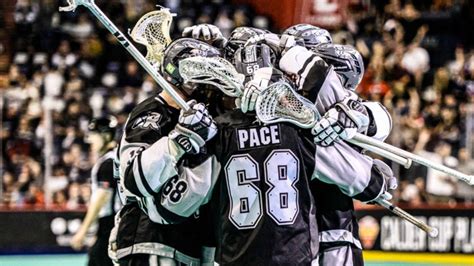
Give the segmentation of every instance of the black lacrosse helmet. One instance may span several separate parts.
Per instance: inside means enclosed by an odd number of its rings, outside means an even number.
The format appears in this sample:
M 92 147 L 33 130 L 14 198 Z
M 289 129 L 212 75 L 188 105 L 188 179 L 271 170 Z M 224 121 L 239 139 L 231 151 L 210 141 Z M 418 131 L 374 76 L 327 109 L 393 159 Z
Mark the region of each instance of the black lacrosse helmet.
M 249 39 L 258 35 L 265 34 L 270 32 L 261 29 L 249 27 L 239 27 L 234 30 L 231 35 L 224 48 L 224 58 L 233 64 L 239 73 L 245 75 L 245 82 L 250 80 L 254 72 L 260 68 L 272 66 L 276 63 L 276 53 L 267 45 L 262 43 L 244 46 Z
M 118 121 L 114 116 L 108 115 L 109 116 L 105 116 L 94 118 L 89 122 L 88 128 L 89 132 L 96 132 L 102 134 L 110 134 L 110 139 L 114 139 L 116 131 L 118 125 Z
M 344 88 L 351 90 L 355 90 L 361 81 L 364 74 L 364 64 L 363 59 L 361 55 L 354 47 L 349 45 L 333 44 L 328 43 L 316 46 L 312 51 L 318 55 L 328 64 L 333 66 L 334 70 L 337 74 Z
M 177 40 L 176 40 L 169 45 L 165 51 L 161 70 L 163 76 L 167 81 L 175 86 L 183 92 L 186 96 L 190 96 L 196 87 L 196 84 L 184 84 L 184 81 L 179 72 L 179 62 L 183 59 L 196 56 L 209 57 L 214 57 L 221 56 L 220 50 L 202 41 L 190 38 L 182 38 Z
M 232 63 L 236 52 L 239 48 L 243 47 L 248 40 L 253 37 L 267 33 L 271 33 L 268 31 L 256 28 L 250 27 L 238 27 L 231 32 L 231 34 L 224 47 L 224 58 Z
M 327 43 L 332 43 L 332 39 L 328 31 L 326 30 L 310 24 L 298 24 L 290 27 L 286 29 L 283 33 L 283 35 L 288 35 L 292 36 L 296 38 L 303 39 L 304 43 L 307 48 L 312 48 L 320 44 Z
M 239 48 L 236 52 L 234 58 L 233 62 L 237 72 L 245 76 L 245 82 L 249 81 L 252 77 L 255 71 L 256 71 L 260 68 L 266 67 L 273 66 L 275 62 L 275 54 L 268 45 L 262 44 L 258 44 L 254 45 L 251 45 Z

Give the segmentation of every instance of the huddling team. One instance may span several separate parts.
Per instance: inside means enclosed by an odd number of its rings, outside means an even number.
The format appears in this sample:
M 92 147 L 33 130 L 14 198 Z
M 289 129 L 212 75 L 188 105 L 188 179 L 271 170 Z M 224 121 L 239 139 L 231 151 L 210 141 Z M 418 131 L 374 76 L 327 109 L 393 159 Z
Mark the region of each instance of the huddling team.
M 115 168 L 126 203 L 115 218 L 115 226 L 110 237 L 109 256 L 121 265 L 363 265 L 362 251 L 352 199 L 370 203 L 380 198 L 391 199 L 388 190 L 396 188 L 396 181 L 391 170 L 385 163 L 365 155 L 363 150 L 346 142 L 358 132 L 383 141 L 391 131 L 391 118 L 383 106 L 375 102 L 363 102 L 354 92 L 363 75 L 364 65 L 360 55 L 352 46 L 333 44 L 328 31 L 311 25 L 303 24 L 292 26 L 279 35 L 256 28 L 242 27 L 235 29 L 226 40 L 216 26 L 203 24 L 185 28 L 182 38 L 173 41 L 165 50 L 160 73 L 178 94 L 189 103 L 190 110 L 184 112 L 165 90 L 137 105 L 129 115 L 115 158 Z M 312 129 L 303 129 L 289 123 L 262 124 L 256 117 L 255 104 L 261 92 L 275 82 L 284 82 L 315 105 L 322 117 Z M 236 70 L 245 76 L 243 96 L 237 99 L 227 96 L 217 87 L 198 82 L 185 82 L 179 72 L 180 60 L 196 56 L 205 57 L 221 57 L 232 63 Z

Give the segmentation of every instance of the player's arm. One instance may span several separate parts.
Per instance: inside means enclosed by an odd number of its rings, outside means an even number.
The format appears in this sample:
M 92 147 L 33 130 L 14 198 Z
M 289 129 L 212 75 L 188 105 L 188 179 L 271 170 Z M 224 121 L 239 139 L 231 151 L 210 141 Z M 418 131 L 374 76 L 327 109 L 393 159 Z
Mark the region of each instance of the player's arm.
M 320 114 L 323 114 L 331 108 L 332 108 L 335 103 L 341 102 L 351 95 L 342 85 L 337 75 L 332 66 L 328 65 L 323 59 L 313 52 L 301 46 L 293 46 L 285 53 L 280 60 L 279 65 L 280 69 L 294 78 L 297 87 L 296 89 L 312 102 L 314 102 Z
M 365 108 L 369 117 L 369 125 L 367 130 L 366 135 L 374 138 L 380 141 L 385 141 L 392 129 L 393 125 L 391 116 L 387 109 L 379 102 L 363 101 L 362 104 Z
M 154 197 L 161 188 L 164 183 L 172 177 L 178 174 L 176 165 L 183 155 L 187 153 L 197 153 L 216 132 L 216 127 L 214 122 L 205 109 L 204 105 L 198 104 L 193 101 L 191 110 L 187 112 L 181 112 L 180 121 L 168 135 L 161 135 L 161 125 L 143 127 L 135 126 L 133 119 L 127 122 L 126 129 L 120 145 L 120 174 L 122 183 L 125 188 L 134 195 L 138 197 Z M 135 115 L 139 119 L 143 119 L 139 116 Z
M 151 220 L 157 223 L 161 223 L 165 224 L 172 223 L 180 223 L 198 211 L 201 206 L 209 202 L 213 188 L 217 180 L 220 169 L 220 165 L 214 155 L 206 154 L 183 157 L 183 163 L 178 170 L 179 174 L 173 177 L 167 181 L 153 198 L 146 198 L 146 203 L 147 212 Z
M 344 194 L 364 202 L 371 202 L 380 197 L 389 198 L 388 189 L 396 189 L 396 179 L 388 166 L 379 160 L 375 160 L 368 156 L 362 154 L 345 142 L 338 142 L 331 146 L 325 147 L 318 147 L 316 150 L 315 163 L 316 167 L 312 177 L 318 179 L 326 183 L 334 184 L 338 186 Z
M 181 217 L 187 217 L 196 211 L 200 203 L 203 191 L 207 191 L 202 184 L 203 183 L 209 187 L 210 174 L 205 171 L 212 169 L 213 161 L 211 156 L 204 157 L 200 155 L 202 147 L 216 134 L 217 130 L 215 123 L 203 105 L 194 102 L 188 102 L 191 108 L 188 112 L 181 111 L 178 123 L 168 136 L 159 136 L 157 141 L 148 146 L 122 141 L 121 146 L 122 151 L 120 161 L 124 169 L 121 173 L 123 185 L 126 189 L 140 200 L 141 207 L 145 210 L 153 221 L 159 223 L 168 223 L 179 222 Z M 186 208 L 182 206 L 184 201 L 179 201 L 181 205 L 177 204 L 177 194 L 181 195 L 185 190 L 188 197 L 192 198 L 193 204 L 187 203 Z M 190 167 L 178 168 L 177 164 L 182 158 L 185 164 L 187 160 L 197 160 L 199 161 Z M 162 204 L 166 205 L 170 201 L 174 201 L 168 208 L 180 214 L 175 217 L 162 208 Z M 127 152 L 127 148 L 132 151 Z
M 113 173 L 113 163 L 112 159 L 108 159 L 102 164 L 97 173 L 98 177 L 98 189 L 92 194 L 91 201 L 88 207 L 86 215 L 78 231 L 74 236 L 71 241 L 71 245 L 73 249 L 80 250 L 83 246 L 83 242 L 88 230 L 92 224 L 96 221 L 99 213 L 102 208 L 110 199 L 112 195 L 111 187 L 114 186 Z
M 369 102 L 363 102 L 352 92 L 344 88 L 332 66 L 330 66 L 314 53 L 301 46 L 296 46 L 291 48 L 285 53 L 280 61 L 280 68 L 287 73 L 296 77 L 298 89 L 310 100 L 314 102 L 318 110 L 323 117 L 313 129 L 313 135 L 315 135 L 315 143 L 322 145 L 327 146 L 341 139 L 350 139 L 357 133 L 362 133 L 383 140 L 387 137 L 391 129 L 391 117 L 383 106 L 377 103 Z

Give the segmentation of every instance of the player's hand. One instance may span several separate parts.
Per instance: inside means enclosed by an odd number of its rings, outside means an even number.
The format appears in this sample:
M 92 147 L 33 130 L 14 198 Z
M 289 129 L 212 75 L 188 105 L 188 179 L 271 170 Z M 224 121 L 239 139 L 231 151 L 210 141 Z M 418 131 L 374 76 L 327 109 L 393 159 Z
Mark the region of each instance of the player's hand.
M 187 103 L 191 108 L 187 111 L 181 110 L 179 121 L 174 130 L 170 132 L 169 137 L 177 143 L 185 152 L 194 154 L 199 152 L 206 142 L 214 137 L 217 132 L 217 127 L 215 122 L 202 102 L 198 104 L 195 100 L 192 100 Z
M 369 123 L 369 116 L 364 106 L 360 102 L 350 99 L 346 101 L 338 103 L 332 108 L 328 110 L 312 129 L 312 133 L 314 136 L 314 142 L 321 146 L 328 146 L 333 145 L 333 143 L 342 140 L 347 140 L 353 138 L 356 133 L 367 130 Z
M 375 174 L 378 175 L 376 178 L 383 178 L 384 180 L 384 184 L 383 191 L 379 196 L 369 203 L 373 203 L 377 201 L 379 199 L 391 200 L 393 197 L 389 191 L 394 190 L 398 187 L 398 183 L 397 179 L 394 175 L 392 170 L 387 164 L 380 160 L 374 158 L 373 163 L 373 167 L 376 169 Z
M 259 34 L 248 39 L 244 46 L 247 46 L 261 44 L 265 44 L 269 46 L 272 50 L 278 53 L 280 53 L 280 46 L 279 48 L 280 39 L 278 35 L 273 33 L 262 33 L 264 34 Z
M 182 35 L 184 37 L 192 37 L 192 38 L 201 40 L 211 42 L 224 38 L 219 28 L 213 25 L 209 24 L 199 24 L 193 26 L 187 27 L 183 30 Z
M 273 68 L 269 67 L 265 67 L 257 70 L 254 74 L 253 79 L 246 83 L 244 88 L 243 95 L 240 102 L 240 106 L 243 113 L 250 112 L 255 110 L 255 106 L 257 99 L 260 94 L 260 92 L 268 86 L 273 74 Z
M 262 43 L 267 45 L 274 51 L 279 54 L 283 54 L 289 49 L 294 46 L 299 45 L 305 46 L 303 40 L 296 39 L 292 36 L 288 35 L 283 35 L 280 37 L 273 33 L 263 33 L 265 34 L 260 34 L 250 38 L 245 44 L 245 46 L 258 44 Z
M 82 231 L 78 231 L 73 237 L 71 240 L 70 244 L 73 249 L 76 250 L 80 250 L 83 248 L 84 244 L 85 235 Z

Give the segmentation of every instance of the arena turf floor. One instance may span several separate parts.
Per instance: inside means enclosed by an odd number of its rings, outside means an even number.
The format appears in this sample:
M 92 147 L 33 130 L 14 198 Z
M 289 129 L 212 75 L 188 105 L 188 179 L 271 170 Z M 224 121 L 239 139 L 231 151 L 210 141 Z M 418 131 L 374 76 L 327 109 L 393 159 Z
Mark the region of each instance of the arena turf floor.
M 416 266 L 414 265 L 427 266 L 456 265 L 474 265 L 474 255 L 448 255 L 426 254 L 416 254 L 408 255 L 400 253 L 368 252 L 365 253 L 367 266 Z M 18 255 L 0 256 L 0 266 L 82 266 L 86 265 L 87 258 L 87 254 L 68 254 L 64 255 Z

